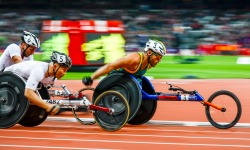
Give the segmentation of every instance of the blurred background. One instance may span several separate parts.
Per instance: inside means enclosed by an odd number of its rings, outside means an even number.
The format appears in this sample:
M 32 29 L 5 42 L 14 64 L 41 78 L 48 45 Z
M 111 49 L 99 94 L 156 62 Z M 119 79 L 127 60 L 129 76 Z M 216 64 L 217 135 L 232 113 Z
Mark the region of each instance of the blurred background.
M 137 0 L 79 0 L 75 1 L 65 0 L 0 0 L 0 54 L 10 43 L 18 43 L 23 30 L 26 30 L 38 35 L 41 41 L 41 48 L 37 50 L 36 59 L 44 61 L 48 61 L 50 55 L 52 50 L 56 50 L 68 53 L 73 60 L 73 67 L 70 71 L 76 72 L 81 71 L 90 72 L 102 65 L 113 61 L 124 56 L 128 53 L 136 51 L 142 51 L 147 40 L 151 38 L 160 40 L 166 45 L 168 54 L 160 66 L 160 69 L 167 69 L 166 73 L 172 76 L 160 74 L 154 69 L 148 73 L 157 78 L 176 78 L 189 77 L 212 78 L 248 78 L 250 69 L 249 65 L 250 61 L 248 57 L 250 54 L 250 2 L 246 0 Z M 224 74 L 224 76 L 218 76 L 218 74 Z M 205 67 L 207 72 L 203 70 Z M 225 70 L 225 72 L 217 72 Z

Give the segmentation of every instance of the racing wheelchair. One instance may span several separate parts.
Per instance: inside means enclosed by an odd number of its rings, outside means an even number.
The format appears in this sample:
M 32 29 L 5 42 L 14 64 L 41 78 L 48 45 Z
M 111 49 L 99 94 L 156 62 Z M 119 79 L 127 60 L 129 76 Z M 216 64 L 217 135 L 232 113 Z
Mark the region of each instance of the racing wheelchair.
M 108 90 L 100 94 L 94 101 L 92 104 L 80 91 L 73 95 L 67 90 L 66 86 L 62 86 L 64 90 L 63 94 L 59 92 L 59 95 L 64 98 L 56 102 L 62 107 L 72 108 L 74 115 L 79 122 L 87 124 L 92 124 L 96 122 L 103 130 L 110 131 L 116 131 L 122 128 L 127 122 L 129 116 L 130 110 L 128 102 L 124 96 L 120 93 L 116 91 L 112 90 Z M 35 105 L 31 105 L 24 95 L 24 92 L 26 80 L 17 74 L 7 71 L 0 73 L 0 128 L 8 128 L 13 126 L 18 123 L 23 126 L 29 127 L 33 127 L 39 125 L 47 119 L 48 113 L 43 109 Z M 75 111 L 83 106 L 88 111 L 92 111 L 95 122 L 84 122 L 77 116 Z M 37 91 L 35 92 L 45 101 L 50 103 L 50 94 L 48 90 L 44 85 L 40 83 Z
M 127 123 L 133 125 L 138 125 L 143 124 L 149 121 L 154 115 L 156 111 L 157 107 L 157 101 L 193 101 L 200 102 L 205 108 L 205 113 L 208 120 L 214 127 L 221 129 L 227 129 L 233 127 L 239 120 L 241 116 L 242 111 L 242 107 L 240 101 L 237 96 L 233 93 L 229 91 L 225 90 L 220 90 L 215 92 L 206 100 L 200 95 L 198 91 L 194 90 L 193 91 L 189 91 L 168 83 L 169 87 L 168 91 L 173 91 L 170 93 L 156 92 L 150 81 L 144 76 L 137 78 L 135 76 L 118 72 L 110 74 L 100 81 L 96 87 L 93 96 L 93 101 L 103 92 L 107 90 L 113 90 L 117 91 L 123 95 L 128 101 L 130 108 L 130 113 L 129 118 Z
M 107 131 L 116 131 L 122 128 L 127 123 L 133 125 L 139 125 L 148 122 L 154 115 L 157 108 L 157 100 L 168 101 L 195 101 L 199 102 L 205 106 L 205 111 L 208 121 L 215 127 L 221 129 L 227 129 L 233 127 L 240 119 L 242 111 L 241 104 L 237 96 L 230 91 L 222 90 L 215 92 L 209 97 L 207 101 L 195 90 L 193 91 L 187 91 L 179 87 L 169 84 L 170 88 L 167 90 L 174 91 L 171 93 L 155 92 L 154 88 L 148 79 L 143 76 L 139 80 L 131 75 L 118 72 L 108 75 L 98 83 L 95 89 L 93 88 L 83 88 L 74 94 L 71 94 L 65 86 L 61 86 L 64 91 L 52 90 L 47 91 L 47 88 L 42 85 L 37 92 L 45 102 L 50 103 L 56 103 L 65 108 L 71 108 L 74 116 L 79 123 L 86 124 L 92 124 L 96 123 L 103 129 Z M 18 123 L 24 126 L 36 126 L 42 123 L 47 118 L 48 114 L 42 109 L 34 105 L 29 104 L 23 95 L 24 91 L 25 80 L 13 73 L 9 72 L 0 73 L 0 128 L 8 128 Z M 95 121 L 84 121 L 76 112 L 79 111 L 83 113 L 90 110 L 92 111 Z M 92 103 L 87 99 L 84 93 L 88 90 L 93 90 Z M 50 95 L 54 95 L 62 96 L 62 99 L 55 101 L 50 100 Z

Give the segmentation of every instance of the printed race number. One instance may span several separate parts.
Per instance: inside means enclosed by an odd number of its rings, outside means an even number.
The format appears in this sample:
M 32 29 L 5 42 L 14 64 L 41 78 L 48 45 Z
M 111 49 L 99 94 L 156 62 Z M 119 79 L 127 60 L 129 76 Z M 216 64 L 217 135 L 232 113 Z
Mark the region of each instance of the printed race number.
M 46 100 L 46 103 L 55 104 L 60 104 L 60 100 Z

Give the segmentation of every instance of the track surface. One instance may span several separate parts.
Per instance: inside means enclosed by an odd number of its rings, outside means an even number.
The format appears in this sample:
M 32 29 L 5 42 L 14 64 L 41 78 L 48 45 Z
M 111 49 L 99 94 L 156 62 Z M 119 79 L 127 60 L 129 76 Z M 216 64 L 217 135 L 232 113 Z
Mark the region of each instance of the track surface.
M 179 150 L 186 149 L 209 150 L 213 149 L 228 150 L 250 149 L 250 119 L 249 115 L 250 105 L 250 97 L 248 90 L 250 87 L 250 79 L 220 79 L 198 80 L 194 79 L 188 80 L 173 79 L 169 80 L 150 80 L 154 86 L 156 91 L 168 92 L 168 87 L 165 82 L 167 81 L 188 90 L 197 90 L 201 95 L 207 99 L 212 93 L 218 90 L 228 90 L 236 94 L 240 100 L 242 105 L 242 115 L 238 124 L 232 128 L 224 130 L 218 129 L 210 125 L 207 121 L 203 105 L 197 102 L 167 102 L 159 101 L 157 110 L 154 116 L 148 123 L 137 126 L 128 125 L 116 132 L 109 132 L 101 130 L 97 125 L 83 125 L 75 121 L 71 112 L 64 112 L 59 115 L 51 116 L 39 126 L 30 128 L 24 127 L 17 124 L 13 127 L 8 129 L 0 129 L 0 150 L 6 150 L 49 149 L 66 149 L 70 150 L 99 149 L 136 149 L 172 149 Z M 76 91 L 83 87 L 81 81 L 64 81 L 57 81 L 57 85 L 66 84 L 69 90 Z M 89 113 L 84 117 L 92 119 L 92 114 Z M 96 81 L 93 86 L 94 88 L 98 81 Z

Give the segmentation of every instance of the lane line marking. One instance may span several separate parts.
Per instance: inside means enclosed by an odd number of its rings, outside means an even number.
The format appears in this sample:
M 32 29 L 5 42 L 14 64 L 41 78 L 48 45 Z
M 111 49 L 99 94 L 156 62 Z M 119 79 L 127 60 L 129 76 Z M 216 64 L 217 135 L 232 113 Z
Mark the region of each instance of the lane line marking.
M 77 132 L 73 132 L 55 131 L 40 131 L 16 130 L 10 130 L 8 131 L 15 132 L 19 132 L 36 133 L 40 133 L 63 134 L 83 135 L 94 135 L 111 136 L 122 136 L 129 137 L 127 136 L 136 137 L 148 137 L 165 138 L 176 138 L 193 139 L 208 139 L 225 140 L 236 140 L 249 141 L 250 139 L 250 138 L 243 138 L 225 137 L 207 136 L 182 136 L 168 135 L 144 134 L 132 134 L 114 133 L 115 134 L 110 133 L 106 133 L 90 132 L 86 133 L 86 132 L 81 133 Z M 10 137 L 12 136 L 0 136 L 0 138 Z M 17 137 L 19 137 L 18 135 Z M 80 138 L 82 138 L 81 136 Z
M 47 148 L 52 149 L 68 149 L 72 150 L 70 149 L 81 150 L 115 150 L 113 149 L 106 149 L 92 148 L 84 148 L 70 147 L 61 147 L 47 146 L 36 146 L 22 145 L 10 145 L 0 144 L 0 147 L 13 147 L 17 148 L 15 147 L 24 148 L 40 148 L 49 149 Z
M 185 121 L 171 121 L 155 120 L 150 120 L 144 124 L 161 125 L 167 125 L 184 126 L 213 126 L 208 122 L 201 122 Z M 78 121 L 74 118 L 57 117 L 49 117 L 45 120 L 52 121 L 59 121 L 72 122 L 76 122 Z M 241 127 L 250 128 L 250 123 L 237 123 L 234 127 L 234 128 L 237 127 Z M 83 121 L 94 121 L 94 119 L 92 118 L 79 118 Z
M 250 148 L 250 145 L 235 145 L 229 144 L 231 145 L 219 144 L 210 144 L 202 143 L 204 144 L 190 143 L 184 143 L 166 142 L 144 142 L 128 141 L 112 140 L 92 140 L 74 139 L 66 139 L 48 138 L 43 138 L 25 137 L 7 137 L 7 136 L 4 138 L 14 139 L 18 139 L 35 140 L 45 140 L 62 141 L 67 141 L 84 142 L 94 142 L 111 143 L 115 143 L 132 144 L 143 144 L 166 145 L 175 145 L 192 146 L 199 146 L 216 147 L 231 147 Z M 3 136 L 2 136 L 0 137 L 5 137 Z
M 185 130 L 167 129 L 153 129 L 155 128 L 146 129 L 138 128 L 124 127 L 124 130 L 131 131 L 146 131 L 163 132 L 179 132 L 192 133 L 196 132 L 197 133 L 207 133 L 224 134 L 239 134 L 250 135 L 250 133 L 247 131 L 242 132 L 228 131 L 223 131 L 219 129 L 213 130 Z M 55 130 L 59 130 L 57 131 L 60 132 L 61 128 L 80 129 L 99 129 L 99 127 L 95 126 L 96 127 L 91 126 L 93 127 L 87 126 L 77 127 L 71 128 L 74 126 L 56 126 L 54 130 L 53 128 L 54 132 Z M 28 132 L 39 132 L 41 131 L 37 131 L 26 129 L 28 130 L 11 129 L 0 129 L 1 132 L 21 132 L 19 131 Z M 47 125 L 41 125 L 38 127 L 51 128 L 51 126 Z M 47 130 L 43 132 L 52 132 Z M 82 132 L 77 132 L 78 134 L 82 134 Z M 95 131 L 98 132 L 100 131 Z

